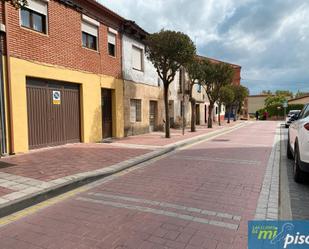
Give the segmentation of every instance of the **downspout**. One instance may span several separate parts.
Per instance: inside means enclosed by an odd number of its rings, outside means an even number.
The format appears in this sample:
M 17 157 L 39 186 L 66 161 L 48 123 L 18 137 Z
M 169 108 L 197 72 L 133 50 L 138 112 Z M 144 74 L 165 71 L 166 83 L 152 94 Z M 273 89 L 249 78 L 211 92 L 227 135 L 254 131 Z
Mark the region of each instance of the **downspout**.
M 0 113 L 1 133 L 1 142 L 0 140 L 1 147 L 1 155 L 3 155 L 7 154 L 6 134 L 6 130 L 5 113 L 5 103 L 4 98 L 5 100 L 4 89 L 4 76 L 3 78 L 4 69 L 3 64 L 2 37 L 0 37 Z
M 11 79 L 11 75 L 10 54 L 9 38 L 8 17 L 8 12 L 7 1 L 3 4 L 5 5 L 4 12 L 5 17 L 6 37 L 6 69 L 7 89 L 7 94 L 8 102 L 7 100 L 8 112 L 8 123 L 9 143 L 9 154 L 11 155 L 15 154 L 14 143 L 13 119 L 12 110 L 12 98 Z

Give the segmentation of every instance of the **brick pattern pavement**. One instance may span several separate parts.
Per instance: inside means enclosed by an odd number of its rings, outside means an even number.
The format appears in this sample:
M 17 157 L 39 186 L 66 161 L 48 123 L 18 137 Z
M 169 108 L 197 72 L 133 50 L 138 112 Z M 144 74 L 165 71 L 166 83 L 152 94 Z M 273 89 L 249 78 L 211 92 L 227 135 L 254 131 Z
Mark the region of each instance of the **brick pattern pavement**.
M 112 165 L 149 152 L 151 150 L 143 149 L 135 149 L 121 148 L 107 144 L 75 144 L 71 145 L 68 145 L 52 148 L 40 150 L 22 155 L 19 155 L 0 159 L 0 165 L 3 161 L 6 165 L 11 165 L 10 167 L 0 168 L 0 172 L 2 172 L 31 178 L 43 181 L 48 181 L 79 173 L 90 171 L 110 166 Z
M 207 126 L 197 126 L 197 131 L 193 133 L 188 129 L 186 129 L 184 137 L 182 134 L 182 130 L 176 129 L 171 129 L 171 139 L 165 139 L 165 132 L 154 132 L 147 134 L 132 136 L 120 139 L 115 139 L 113 144 L 122 145 L 120 144 L 127 145 L 133 145 L 150 146 L 153 148 L 171 145 L 182 140 L 187 139 L 212 132 L 218 130 L 222 129 L 226 127 L 233 127 L 243 122 L 241 121 L 233 122 L 233 121 L 229 124 L 222 122 L 222 126 L 217 126 L 215 123 L 212 129 L 207 128 Z
M 14 192 L 13 190 L 6 188 L 0 186 L 0 197 L 11 193 Z
M 247 249 L 247 221 L 254 217 L 275 135 L 276 122 L 258 122 L 207 142 L 203 142 L 192 147 L 181 150 L 157 161 L 106 182 L 84 193 L 28 216 L 16 222 L 0 228 L 0 240 L 1 248 L 70 248 L 79 249 L 83 248 L 124 249 L 159 249 L 163 248 L 188 249 Z M 222 224 L 231 224 L 236 226 L 222 226 Z M 233 163 L 229 163 L 225 158 L 230 158 Z M 206 160 L 214 157 L 218 160 Z M 189 156 L 197 159 L 188 160 Z

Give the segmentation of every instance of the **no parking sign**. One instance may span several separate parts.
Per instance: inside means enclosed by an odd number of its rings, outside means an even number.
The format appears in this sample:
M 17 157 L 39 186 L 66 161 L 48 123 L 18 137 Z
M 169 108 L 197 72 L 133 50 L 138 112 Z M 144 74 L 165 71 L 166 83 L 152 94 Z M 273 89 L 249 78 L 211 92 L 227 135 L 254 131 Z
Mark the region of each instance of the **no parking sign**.
M 59 91 L 53 91 L 52 96 L 53 94 L 52 98 L 53 96 L 53 104 L 56 105 L 60 105 L 61 103 L 61 92 Z

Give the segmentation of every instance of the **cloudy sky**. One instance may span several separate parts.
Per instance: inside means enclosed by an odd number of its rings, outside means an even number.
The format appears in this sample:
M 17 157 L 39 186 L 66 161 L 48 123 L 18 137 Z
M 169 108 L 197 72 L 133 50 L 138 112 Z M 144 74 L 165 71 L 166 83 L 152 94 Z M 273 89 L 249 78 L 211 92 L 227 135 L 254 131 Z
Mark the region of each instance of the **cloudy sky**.
M 256 94 L 263 90 L 288 89 L 295 92 L 300 91 L 309 91 L 309 1 L 305 0 L 99 0 L 102 4 L 118 13 L 124 17 L 135 21 L 148 32 L 156 32 L 163 28 L 186 32 L 196 44 L 199 54 L 241 65 L 242 69 L 242 84 L 248 86 L 251 94 Z

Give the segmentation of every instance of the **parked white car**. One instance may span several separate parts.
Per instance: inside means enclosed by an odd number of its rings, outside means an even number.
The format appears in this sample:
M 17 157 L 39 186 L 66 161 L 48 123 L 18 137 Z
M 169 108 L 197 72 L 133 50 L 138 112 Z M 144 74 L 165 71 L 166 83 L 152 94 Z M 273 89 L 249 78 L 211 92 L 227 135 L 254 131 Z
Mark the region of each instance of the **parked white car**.
M 286 128 L 290 128 L 289 127 L 292 122 L 294 122 L 295 118 L 296 117 L 298 116 L 301 111 L 302 110 L 290 110 L 288 114 L 286 119 L 285 126 Z
M 294 164 L 293 168 L 294 176 L 294 180 L 297 182 L 302 182 L 305 177 L 305 172 L 309 173 L 309 104 L 308 102 L 295 121 L 290 126 L 288 134 L 288 141 L 287 156 L 290 160 L 294 158 Z

